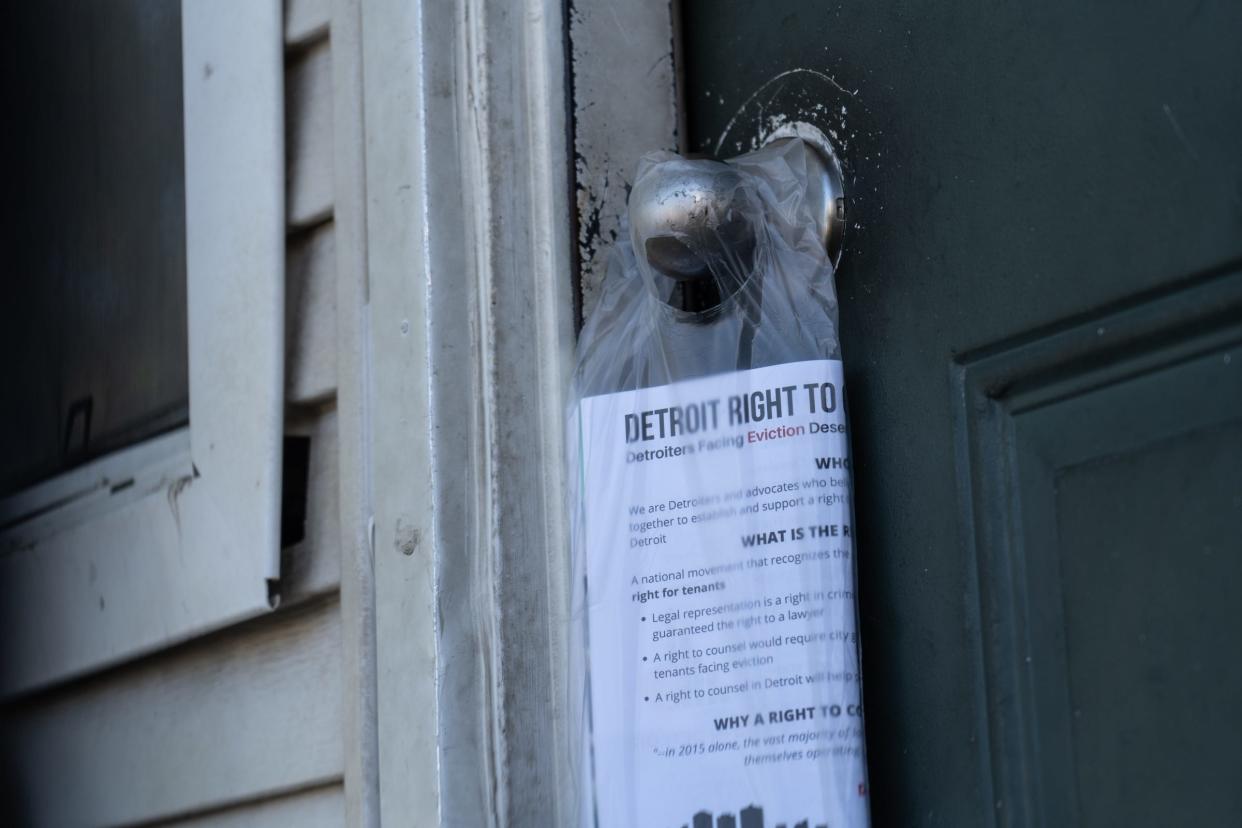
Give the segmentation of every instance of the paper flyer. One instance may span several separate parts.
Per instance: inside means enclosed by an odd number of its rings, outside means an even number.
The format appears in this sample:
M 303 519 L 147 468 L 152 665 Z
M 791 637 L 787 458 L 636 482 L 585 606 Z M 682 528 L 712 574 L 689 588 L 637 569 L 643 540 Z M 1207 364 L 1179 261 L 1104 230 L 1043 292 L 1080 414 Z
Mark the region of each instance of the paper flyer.
M 582 519 L 579 555 L 584 555 L 590 728 L 588 773 L 595 823 L 600 828 L 758 828 L 868 825 L 859 655 L 855 611 L 855 573 L 847 431 L 839 360 L 817 360 L 773 366 L 582 399 L 577 413 Z

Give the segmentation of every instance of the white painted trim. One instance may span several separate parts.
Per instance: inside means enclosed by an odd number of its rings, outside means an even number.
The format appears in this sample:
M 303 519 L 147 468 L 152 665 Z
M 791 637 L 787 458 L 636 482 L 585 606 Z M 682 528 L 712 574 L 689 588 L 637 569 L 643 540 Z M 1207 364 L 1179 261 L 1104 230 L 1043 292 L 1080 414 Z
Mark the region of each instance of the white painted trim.
M 367 304 L 356 323 L 365 340 L 361 361 L 366 414 L 361 426 L 368 455 L 368 480 L 363 483 L 373 510 L 373 532 L 380 823 L 440 825 L 441 816 L 438 738 L 435 550 L 430 425 L 430 380 L 428 326 L 427 214 L 431 211 L 424 129 L 444 120 L 445 112 L 427 113 L 423 102 L 431 83 L 425 50 L 441 46 L 452 26 L 433 35 L 423 19 L 426 4 L 407 0 L 372 0 L 360 6 L 361 29 Z M 452 9 L 449 4 L 429 2 L 429 6 Z M 455 157 L 437 160 L 454 164 Z
M 334 229 L 336 260 L 336 394 L 339 455 L 338 470 L 341 565 L 340 592 L 342 639 L 345 824 L 357 828 L 379 828 L 379 786 L 374 559 L 372 519 L 370 432 L 370 336 L 368 298 L 366 168 L 362 34 L 360 0 L 330 0 L 333 125 Z
M 571 210 L 568 179 L 563 4 L 554 0 L 460 0 L 454 3 L 378 1 L 362 6 L 370 333 L 374 376 L 370 393 L 381 817 L 385 824 L 567 825 L 569 788 L 559 766 L 566 727 L 558 674 L 568 572 L 563 516 L 562 417 L 573 335 Z
M 104 457 L 16 493 L 0 501 L 0 527 L 5 527 L 0 550 L 9 551 L 38 542 L 42 538 L 147 495 L 168 481 L 192 472 L 189 460 L 189 428 L 182 428 Z
M 281 459 L 284 393 L 285 178 L 283 6 L 280 0 L 183 0 L 183 76 L 185 91 L 187 271 L 188 279 L 191 451 L 198 473 L 208 480 L 208 494 L 219 517 L 212 545 L 234 545 L 265 561 L 258 572 L 271 579 L 279 577 Z
M 277 0 L 184 0 L 183 28 L 190 428 L 126 450 L 0 503 L 0 623 L 5 633 L 0 695 L 11 695 L 89 672 L 270 610 L 269 587 L 279 575 L 281 460 L 283 416 L 285 238 L 282 4 Z

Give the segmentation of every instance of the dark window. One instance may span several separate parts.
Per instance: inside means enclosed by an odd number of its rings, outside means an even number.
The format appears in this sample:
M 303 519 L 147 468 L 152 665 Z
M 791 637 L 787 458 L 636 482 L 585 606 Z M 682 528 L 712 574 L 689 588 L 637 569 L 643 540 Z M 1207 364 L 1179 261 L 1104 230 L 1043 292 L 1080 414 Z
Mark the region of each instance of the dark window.
M 3 191 L 5 239 L 0 255 L 5 297 L 0 308 L 0 344 L 7 368 L 0 405 L 0 495 L 188 422 L 188 388 L 180 3 L 175 0 L 42 0 L 6 3 L 0 17 L 3 104 L 9 150 Z

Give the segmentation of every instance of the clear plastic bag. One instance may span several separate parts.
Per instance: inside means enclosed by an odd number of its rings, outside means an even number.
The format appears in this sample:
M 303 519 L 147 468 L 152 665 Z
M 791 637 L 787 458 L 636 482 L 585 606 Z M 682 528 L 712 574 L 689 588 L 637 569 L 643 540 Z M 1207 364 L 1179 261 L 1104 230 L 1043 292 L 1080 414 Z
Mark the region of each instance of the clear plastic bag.
M 832 264 L 825 246 L 824 209 L 807 183 L 823 160 L 809 144 L 793 138 L 725 163 L 655 153 L 642 160 L 631 196 L 628 234 L 616 246 L 597 306 L 582 331 L 567 420 L 573 573 L 570 710 L 577 729 L 570 747 L 580 783 L 582 826 L 863 826 L 868 824 L 848 446 Z

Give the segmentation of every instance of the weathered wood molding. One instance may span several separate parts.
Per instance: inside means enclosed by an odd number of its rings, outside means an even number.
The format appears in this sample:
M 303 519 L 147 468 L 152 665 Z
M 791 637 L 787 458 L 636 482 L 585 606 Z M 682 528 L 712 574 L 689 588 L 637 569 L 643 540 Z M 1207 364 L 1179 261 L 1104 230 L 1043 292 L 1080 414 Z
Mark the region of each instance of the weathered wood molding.
M 386 823 L 433 822 L 458 825 L 565 825 L 563 759 L 557 652 L 568 573 L 562 511 L 561 420 L 572 339 L 572 268 L 564 76 L 564 18 L 559 2 L 474 0 L 449 4 L 381 0 L 362 9 L 369 321 L 372 488 L 375 512 L 375 576 L 381 813 Z

